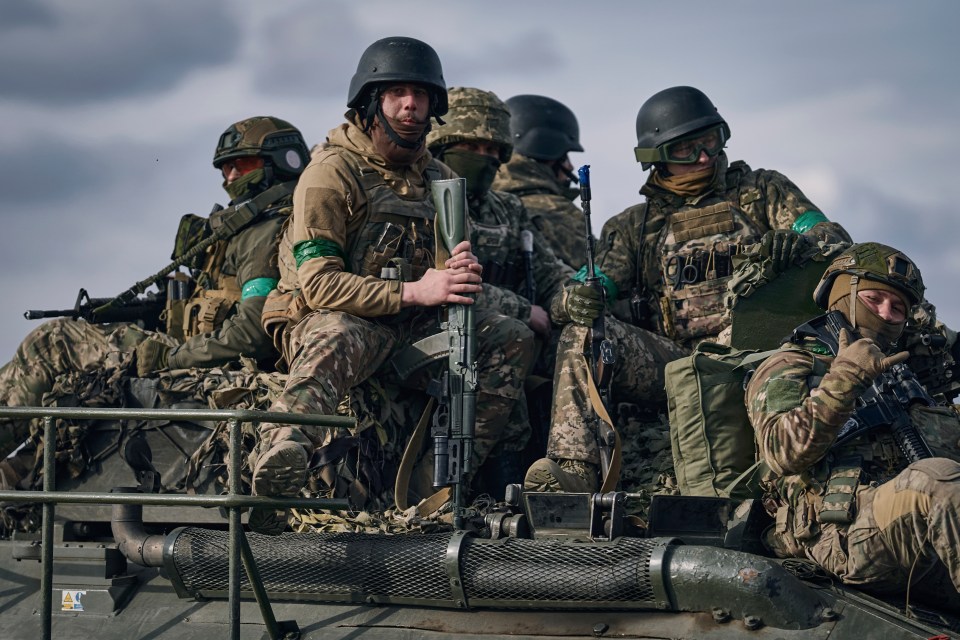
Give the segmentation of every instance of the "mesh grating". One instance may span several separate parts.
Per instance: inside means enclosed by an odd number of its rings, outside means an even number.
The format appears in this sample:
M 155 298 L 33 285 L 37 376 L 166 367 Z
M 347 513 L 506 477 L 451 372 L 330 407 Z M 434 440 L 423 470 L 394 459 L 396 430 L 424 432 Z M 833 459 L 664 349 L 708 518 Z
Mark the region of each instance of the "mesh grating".
M 461 545 L 458 564 L 465 596 L 471 606 L 570 608 L 653 606 L 655 599 L 650 577 L 650 558 L 658 542 L 653 539 L 621 538 L 612 543 L 599 543 L 519 539 L 489 540 L 466 538 Z M 247 534 L 265 587 L 269 594 L 286 594 L 300 599 L 393 602 L 427 601 L 435 607 L 457 606 L 444 565 L 451 533 L 423 535 L 381 535 L 350 533 L 300 534 L 289 533 L 276 537 Z M 172 563 L 188 593 L 209 596 L 225 593 L 228 581 L 228 533 L 198 528 L 186 528 L 172 544 Z M 243 591 L 251 590 L 245 573 L 241 571 Z
M 288 533 L 277 537 L 247 534 L 264 586 L 269 593 L 297 594 L 322 599 L 325 595 L 337 600 L 349 599 L 361 601 L 368 596 L 395 598 L 453 600 L 443 562 L 450 534 L 394 536 L 349 533 L 303 534 Z M 173 547 L 173 563 L 186 589 L 193 594 L 226 591 L 228 583 L 229 538 L 226 532 L 187 527 L 177 538 Z M 241 590 L 250 591 L 250 585 L 243 571 Z
M 656 540 L 622 538 L 610 544 L 582 543 L 547 540 L 506 539 L 494 544 L 479 540 L 468 540 L 461 558 L 464 589 L 471 603 L 476 604 L 477 600 L 509 601 L 513 600 L 536 601 L 544 604 L 564 602 L 591 603 L 651 603 L 655 600 L 649 573 L 649 562 Z

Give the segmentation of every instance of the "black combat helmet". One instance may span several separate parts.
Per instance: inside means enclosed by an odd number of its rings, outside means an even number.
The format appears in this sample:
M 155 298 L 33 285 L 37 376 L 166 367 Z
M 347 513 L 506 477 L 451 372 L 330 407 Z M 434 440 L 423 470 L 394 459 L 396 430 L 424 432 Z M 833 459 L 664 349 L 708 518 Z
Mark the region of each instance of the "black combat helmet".
M 660 91 L 648 99 L 640 108 L 636 119 L 637 145 L 635 152 L 637 161 L 642 163 L 642 169 L 647 170 L 655 162 L 679 161 L 667 156 L 666 144 L 690 134 L 695 134 L 713 127 L 719 127 L 720 141 L 721 146 L 714 152 L 718 153 L 730 136 L 729 127 L 708 97 L 700 90 L 687 86 L 677 86 Z
M 446 86 L 439 57 L 432 47 L 417 39 L 406 37 L 389 37 L 374 42 L 363 53 L 350 83 L 347 106 L 356 109 L 365 120 L 374 113 L 371 109 L 378 97 L 378 91 L 384 84 L 397 83 L 413 83 L 427 86 L 430 92 L 430 116 L 443 116 L 448 108 Z
M 256 116 L 232 124 L 221 136 L 216 147 L 212 165 L 219 170 L 226 161 L 238 158 L 254 156 L 263 158 L 266 168 L 270 169 L 275 177 L 282 180 L 294 178 L 300 175 L 310 159 L 310 154 L 300 131 L 288 122 L 274 117 Z
M 547 162 L 558 160 L 571 151 L 581 152 L 584 150 L 579 141 L 579 127 L 576 117 L 570 109 L 558 101 L 548 97 L 536 95 L 518 95 L 507 100 L 506 104 L 511 114 L 510 127 L 515 150 L 527 157 Z

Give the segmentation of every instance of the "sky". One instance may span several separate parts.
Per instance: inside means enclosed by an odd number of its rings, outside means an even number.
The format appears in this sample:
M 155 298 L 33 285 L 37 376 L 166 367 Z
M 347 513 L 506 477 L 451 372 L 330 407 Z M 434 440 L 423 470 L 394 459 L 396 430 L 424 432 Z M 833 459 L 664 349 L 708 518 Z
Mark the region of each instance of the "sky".
M 574 165 L 591 164 L 593 231 L 598 235 L 605 220 L 642 199 L 637 192 L 647 176 L 633 158 L 636 112 L 647 97 L 669 86 L 692 85 L 706 92 L 731 127 L 728 157 L 786 174 L 832 219 L 843 224 L 857 241 L 876 241 L 899 247 L 917 262 L 943 322 L 960 328 L 960 234 L 956 198 L 952 196 L 960 142 L 959 3 L 949 0 L 807 0 L 799 2 L 685 0 L 681 2 L 488 0 L 482 2 L 250 0 L 4 0 L 0 7 L 0 236 L 0 362 L 7 361 L 36 322 L 23 319 L 25 309 L 71 308 L 81 286 L 96 298 L 114 296 L 169 262 L 178 221 L 186 212 L 207 215 L 214 203 L 228 200 L 211 160 L 218 137 L 233 122 L 255 115 L 273 115 L 293 122 L 312 146 L 343 120 L 348 85 L 363 49 L 379 38 L 398 35 L 420 38 L 438 50 L 448 86 L 471 86 L 493 91 L 504 99 L 523 93 L 547 95 L 567 104 L 578 117 L 585 152 L 570 155 Z

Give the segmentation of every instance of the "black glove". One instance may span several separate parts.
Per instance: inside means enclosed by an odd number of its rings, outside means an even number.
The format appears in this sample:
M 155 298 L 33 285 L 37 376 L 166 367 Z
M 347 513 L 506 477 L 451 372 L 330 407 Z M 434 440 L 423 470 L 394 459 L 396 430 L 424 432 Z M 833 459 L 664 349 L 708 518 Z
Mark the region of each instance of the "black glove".
M 790 229 L 769 230 L 761 239 L 761 256 L 771 259 L 773 268 L 776 273 L 782 273 L 798 258 L 809 242 L 806 237 Z
M 601 290 L 585 284 L 575 284 L 566 291 L 565 308 L 572 322 L 586 326 L 591 326 L 594 320 L 598 318 L 603 313 L 604 305 Z
M 148 377 L 157 370 L 166 368 L 168 363 L 168 355 L 172 347 L 153 338 L 149 338 L 139 344 L 136 349 L 136 360 L 137 376 L 143 378 Z

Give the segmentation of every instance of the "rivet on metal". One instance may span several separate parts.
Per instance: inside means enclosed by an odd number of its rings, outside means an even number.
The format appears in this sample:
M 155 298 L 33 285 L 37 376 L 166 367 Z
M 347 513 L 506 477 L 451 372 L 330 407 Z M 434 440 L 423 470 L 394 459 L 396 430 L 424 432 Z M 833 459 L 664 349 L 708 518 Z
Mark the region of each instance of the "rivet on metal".
M 821 619 L 825 621 L 831 621 L 836 620 L 839 616 L 838 612 L 830 608 L 827 608 L 822 611 L 821 615 Z
M 610 627 L 605 623 L 600 622 L 594 625 L 592 630 L 594 637 L 601 637 Z
M 756 616 L 748 615 L 744 617 L 744 624 L 747 630 L 754 630 L 759 629 L 762 625 L 762 619 Z
M 722 623 L 729 621 L 731 617 L 728 611 L 722 608 L 716 607 L 712 609 L 712 615 L 715 622 Z

